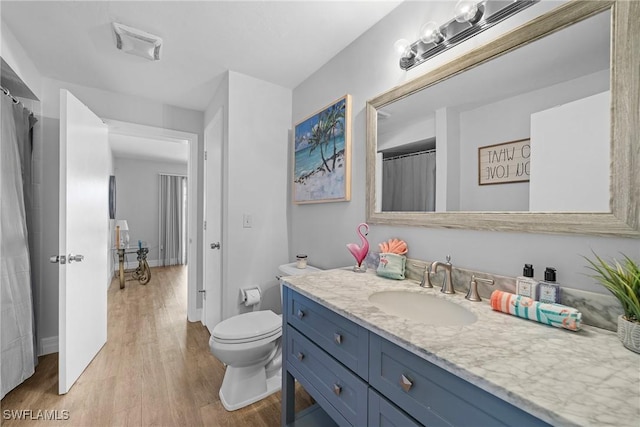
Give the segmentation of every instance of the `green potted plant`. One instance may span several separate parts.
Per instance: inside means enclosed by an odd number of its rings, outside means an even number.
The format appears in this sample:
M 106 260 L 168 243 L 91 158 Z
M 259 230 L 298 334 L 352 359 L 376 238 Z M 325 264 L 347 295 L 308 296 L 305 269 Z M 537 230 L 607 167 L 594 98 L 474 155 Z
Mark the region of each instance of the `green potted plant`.
M 636 353 L 640 353 L 640 267 L 638 263 L 625 255 L 622 264 L 614 259 L 612 264 L 607 262 L 594 253 L 596 260 L 585 258 L 589 263 L 588 267 L 596 274 L 590 275 L 612 293 L 621 303 L 624 313 L 618 317 L 618 326 L 617 333 L 624 346 Z

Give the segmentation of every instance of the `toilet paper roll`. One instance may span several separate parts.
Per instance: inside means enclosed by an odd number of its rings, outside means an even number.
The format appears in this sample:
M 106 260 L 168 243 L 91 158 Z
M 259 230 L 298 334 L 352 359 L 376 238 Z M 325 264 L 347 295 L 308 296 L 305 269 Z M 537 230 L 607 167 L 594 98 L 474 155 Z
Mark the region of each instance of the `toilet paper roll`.
M 244 305 L 247 306 L 251 306 L 256 304 L 260 302 L 261 295 L 259 289 L 255 288 L 251 289 L 243 290 L 244 294 Z

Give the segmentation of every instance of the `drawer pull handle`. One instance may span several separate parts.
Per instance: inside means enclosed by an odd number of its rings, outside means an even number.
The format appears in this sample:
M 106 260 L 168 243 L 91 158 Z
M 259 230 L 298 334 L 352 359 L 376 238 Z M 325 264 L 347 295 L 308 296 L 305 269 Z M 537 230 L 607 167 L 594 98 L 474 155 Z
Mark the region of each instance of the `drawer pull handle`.
M 300 319 L 302 319 L 305 315 L 304 311 L 303 311 L 299 309 L 297 313 L 297 317 Z
M 341 344 L 342 340 L 342 335 L 338 333 L 335 333 L 334 335 L 334 339 L 337 344 Z
M 302 361 L 304 358 L 305 357 L 303 353 L 299 352 L 297 355 L 297 359 L 300 361 Z
M 333 389 L 334 393 L 338 396 L 341 394 L 342 388 L 342 387 L 336 384 L 334 384 Z
M 400 384 L 401 386 L 404 391 L 407 392 L 410 390 L 413 385 L 412 381 L 407 378 L 404 374 L 401 375 Z

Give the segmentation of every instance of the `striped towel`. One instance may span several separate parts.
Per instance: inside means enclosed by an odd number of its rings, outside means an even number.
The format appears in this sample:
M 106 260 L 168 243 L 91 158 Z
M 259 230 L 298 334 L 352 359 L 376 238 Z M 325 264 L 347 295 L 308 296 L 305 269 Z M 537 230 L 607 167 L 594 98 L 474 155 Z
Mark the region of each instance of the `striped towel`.
M 490 300 L 491 307 L 495 310 L 556 327 L 576 331 L 580 329 L 581 325 L 581 314 L 577 309 L 559 304 L 542 303 L 523 296 L 497 290 L 492 292 Z

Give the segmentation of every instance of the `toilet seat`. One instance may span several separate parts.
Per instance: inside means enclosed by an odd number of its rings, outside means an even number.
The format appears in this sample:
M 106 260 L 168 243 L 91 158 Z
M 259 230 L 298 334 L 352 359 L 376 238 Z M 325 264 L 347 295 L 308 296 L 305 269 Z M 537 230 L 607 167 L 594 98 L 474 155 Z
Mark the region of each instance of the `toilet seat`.
M 215 326 L 212 332 L 213 340 L 223 343 L 243 343 L 255 341 L 282 334 L 282 318 L 269 310 L 265 310 L 246 313 L 231 317 L 221 322 Z

